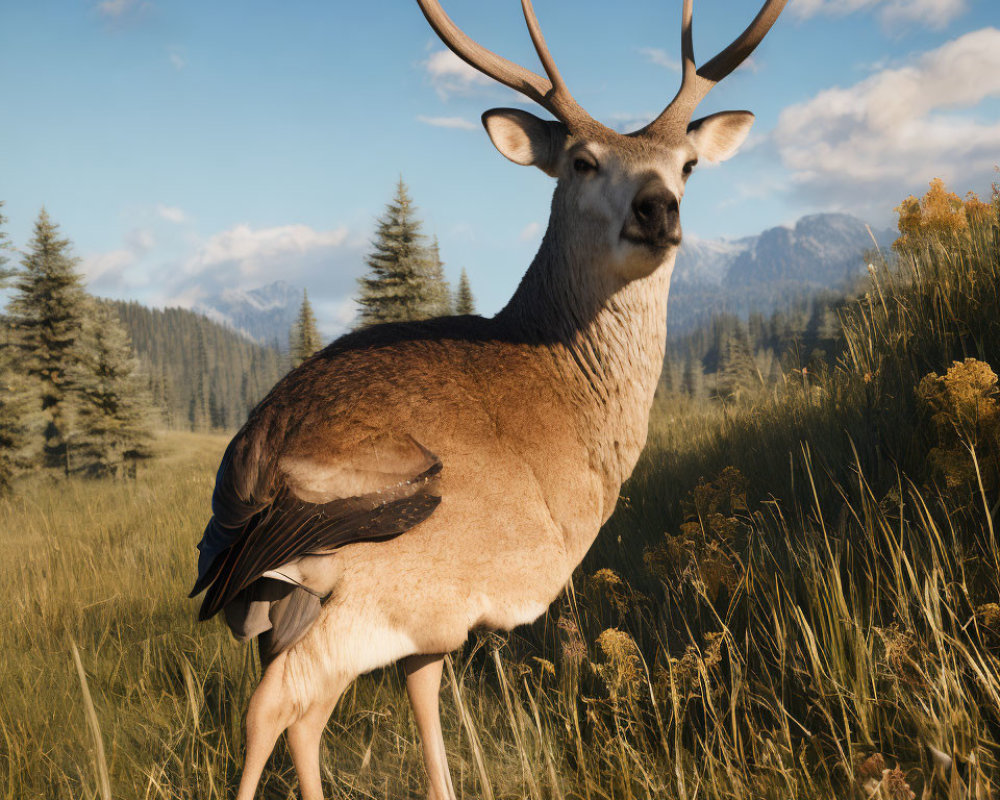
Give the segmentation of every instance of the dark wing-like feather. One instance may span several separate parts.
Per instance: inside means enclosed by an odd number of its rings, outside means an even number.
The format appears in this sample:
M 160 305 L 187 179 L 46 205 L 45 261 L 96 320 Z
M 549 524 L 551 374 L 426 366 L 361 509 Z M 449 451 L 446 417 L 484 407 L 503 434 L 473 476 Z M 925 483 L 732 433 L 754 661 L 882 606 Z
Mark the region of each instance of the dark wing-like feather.
M 218 555 L 197 581 L 191 597 L 208 588 L 199 616 L 203 620 L 212 617 L 249 584 L 266 573 L 303 556 L 325 554 L 351 543 L 392 538 L 415 526 L 429 517 L 441 501 L 437 489 L 442 465 L 435 455 L 422 448 L 432 464 L 416 476 L 375 492 L 318 503 L 309 503 L 298 498 L 286 487 L 281 489 L 271 503 L 257 511 L 237 529 L 229 527 L 218 533 L 231 541 L 232 545 Z M 221 525 L 214 516 L 204 537 L 211 538 L 213 525 Z

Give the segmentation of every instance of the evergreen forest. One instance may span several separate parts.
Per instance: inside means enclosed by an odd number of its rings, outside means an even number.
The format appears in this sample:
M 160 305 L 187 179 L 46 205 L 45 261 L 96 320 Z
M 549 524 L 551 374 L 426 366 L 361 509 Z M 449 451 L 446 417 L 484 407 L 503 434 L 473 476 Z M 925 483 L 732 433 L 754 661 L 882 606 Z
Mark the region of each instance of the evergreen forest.
M 0 492 L 10 491 L 16 479 L 39 474 L 133 477 L 138 464 L 155 456 L 157 430 L 234 431 L 283 374 L 317 352 L 323 344 L 307 290 L 288 336 L 288 351 L 255 342 L 238 331 L 185 308 L 151 308 L 134 301 L 98 299 L 87 293 L 71 241 L 43 209 L 34 225 L 34 235 L 18 261 L 5 229 L 6 218 L 0 212 L 0 289 L 6 289 L 10 300 L 0 314 Z M 408 189 L 401 179 L 380 220 L 367 262 L 369 273 L 359 282 L 360 325 L 475 312 L 475 300 L 464 268 L 454 294 L 445 277 L 437 239 L 426 237 Z

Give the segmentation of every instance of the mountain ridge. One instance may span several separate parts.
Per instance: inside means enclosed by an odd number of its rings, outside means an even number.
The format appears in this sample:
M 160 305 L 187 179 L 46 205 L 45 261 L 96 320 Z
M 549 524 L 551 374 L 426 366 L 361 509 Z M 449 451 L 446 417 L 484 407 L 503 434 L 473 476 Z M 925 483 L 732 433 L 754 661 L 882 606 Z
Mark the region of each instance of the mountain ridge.
M 716 313 L 725 312 L 745 317 L 753 311 L 766 314 L 816 292 L 826 290 L 847 290 L 865 270 L 865 253 L 876 248 L 887 253 L 898 233 L 890 229 L 875 229 L 853 215 L 840 212 L 827 212 L 803 216 L 793 224 L 772 227 L 756 235 L 732 240 L 686 238 L 678 254 L 669 302 L 668 319 L 671 331 L 681 332 L 689 330 Z

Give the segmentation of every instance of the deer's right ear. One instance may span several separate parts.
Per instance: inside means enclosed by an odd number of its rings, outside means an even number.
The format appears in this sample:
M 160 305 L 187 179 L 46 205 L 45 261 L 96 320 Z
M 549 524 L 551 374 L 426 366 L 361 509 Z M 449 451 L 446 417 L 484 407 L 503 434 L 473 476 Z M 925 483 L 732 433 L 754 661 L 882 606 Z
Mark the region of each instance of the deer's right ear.
M 510 160 L 518 164 L 537 167 L 552 177 L 557 177 L 559 155 L 563 151 L 568 130 L 563 123 L 543 120 L 521 109 L 501 108 L 487 111 L 482 116 L 483 123 L 491 140 L 500 153 Z

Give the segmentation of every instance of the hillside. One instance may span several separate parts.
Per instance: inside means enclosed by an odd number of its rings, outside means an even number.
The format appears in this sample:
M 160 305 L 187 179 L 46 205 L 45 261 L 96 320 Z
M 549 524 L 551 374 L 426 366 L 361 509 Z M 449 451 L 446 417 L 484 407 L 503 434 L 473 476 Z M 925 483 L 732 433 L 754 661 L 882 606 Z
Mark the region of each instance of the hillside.
M 825 213 L 802 217 L 794 225 L 773 227 L 757 235 L 734 240 L 704 240 L 686 236 L 677 259 L 671 290 L 668 318 L 672 334 L 686 332 L 718 313 L 729 313 L 745 318 L 752 312 L 765 314 L 806 300 L 818 291 L 844 289 L 866 270 L 865 253 L 877 246 L 887 253 L 897 234 L 891 230 L 869 230 L 863 220 L 847 214 Z
M 255 343 L 236 331 L 189 310 L 177 308 L 151 309 L 136 302 L 106 301 L 117 311 L 128 332 L 141 367 L 148 376 L 154 402 L 164 410 L 164 422 L 169 428 L 186 430 L 233 429 L 242 424 L 251 409 L 287 370 L 286 358 L 274 348 Z

